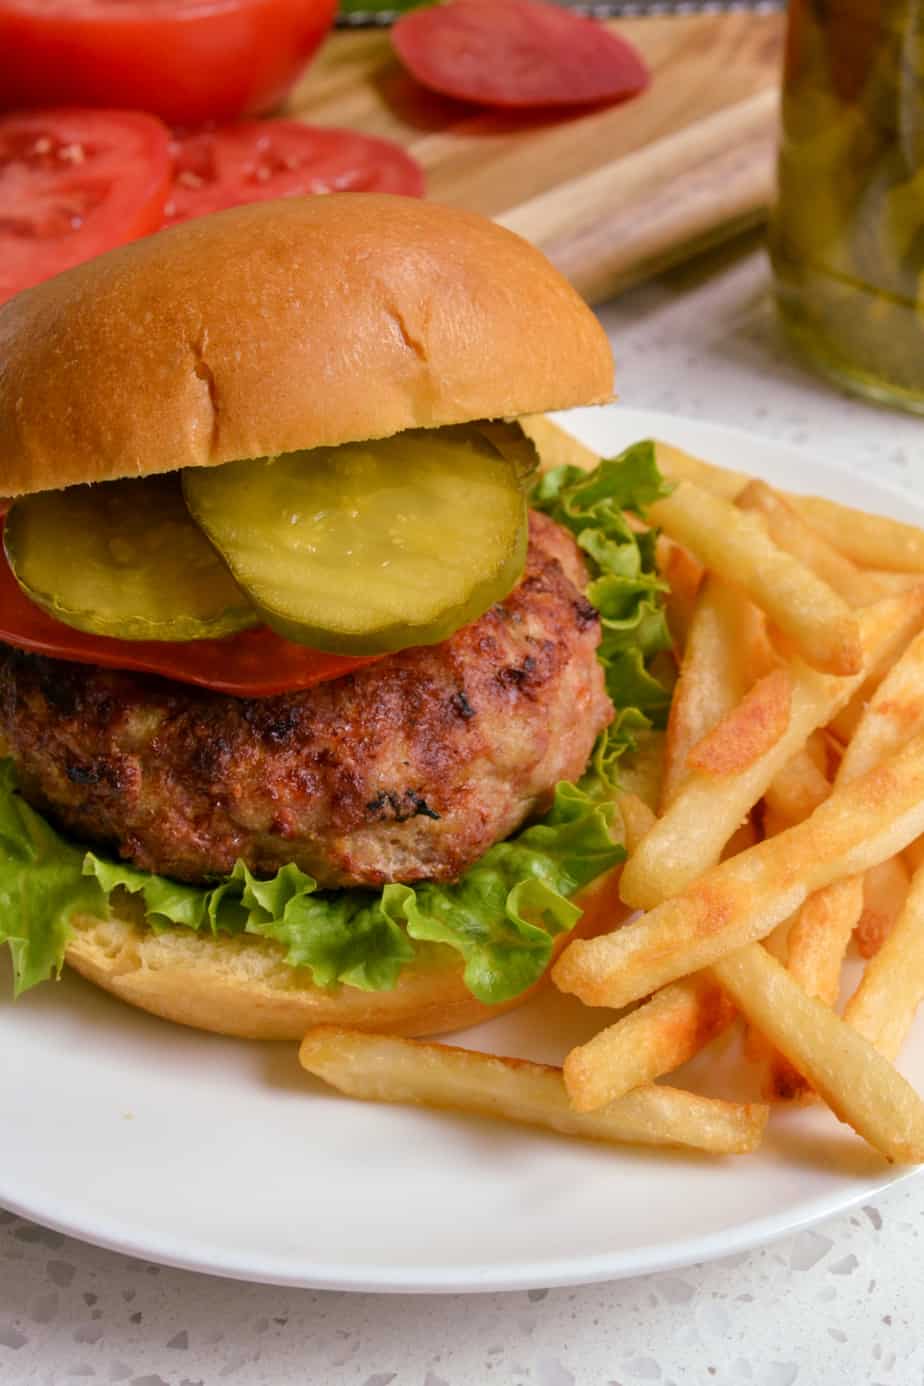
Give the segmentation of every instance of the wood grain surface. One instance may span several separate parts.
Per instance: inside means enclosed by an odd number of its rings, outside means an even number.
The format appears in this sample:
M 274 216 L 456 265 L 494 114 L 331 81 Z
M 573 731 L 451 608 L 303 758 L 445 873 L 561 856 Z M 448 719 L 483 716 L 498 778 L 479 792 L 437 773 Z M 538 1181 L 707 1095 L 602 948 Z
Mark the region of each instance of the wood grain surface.
M 429 198 L 490 215 L 539 245 L 592 303 L 602 300 L 620 287 L 761 219 L 772 194 L 783 20 L 782 14 L 735 13 L 645 18 L 612 22 L 610 26 L 638 45 L 652 69 L 653 83 L 641 97 L 626 103 L 553 118 L 482 111 L 423 90 L 405 73 L 391 53 L 387 31 L 340 32 L 332 35 L 294 93 L 288 110 L 306 121 L 389 137 L 407 148 L 425 167 Z

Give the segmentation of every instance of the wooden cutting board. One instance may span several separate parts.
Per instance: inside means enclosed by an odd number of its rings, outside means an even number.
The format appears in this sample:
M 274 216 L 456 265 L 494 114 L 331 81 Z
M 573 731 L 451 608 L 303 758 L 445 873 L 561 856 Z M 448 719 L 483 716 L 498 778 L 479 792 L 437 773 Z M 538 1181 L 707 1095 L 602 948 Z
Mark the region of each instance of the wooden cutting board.
M 761 219 L 771 196 L 784 16 L 741 12 L 632 19 L 610 24 L 642 50 L 653 72 L 653 83 L 642 96 L 627 103 L 556 119 L 481 112 L 420 89 L 393 58 L 387 31 L 340 32 L 332 35 L 294 93 L 289 111 L 308 121 L 389 137 L 407 148 L 425 167 L 429 198 L 487 214 L 538 244 L 591 302 Z

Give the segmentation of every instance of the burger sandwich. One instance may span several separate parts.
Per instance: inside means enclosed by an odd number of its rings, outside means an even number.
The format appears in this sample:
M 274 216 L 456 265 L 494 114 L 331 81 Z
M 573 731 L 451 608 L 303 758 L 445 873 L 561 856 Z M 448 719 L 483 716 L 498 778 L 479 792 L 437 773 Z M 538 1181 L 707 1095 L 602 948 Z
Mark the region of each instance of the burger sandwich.
M 255 204 L 187 223 L 105 255 L 21 294 L 0 308 L 0 491 L 7 496 L 0 579 L 0 941 L 8 943 L 17 994 L 71 966 L 127 1002 L 181 1023 L 254 1038 L 295 1038 L 322 1021 L 419 1034 L 454 1029 L 528 996 L 571 931 L 594 922 L 588 902 L 623 856 L 613 798 L 615 759 L 636 733 L 664 715 L 668 696 L 648 665 L 667 640 L 651 532 L 625 518 L 661 493 L 651 445 L 641 444 L 589 473 L 567 465 L 541 474 L 527 416 L 611 398 L 611 349 L 594 315 L 538 251 L 488 220 L 417 200 L 352 194 Z

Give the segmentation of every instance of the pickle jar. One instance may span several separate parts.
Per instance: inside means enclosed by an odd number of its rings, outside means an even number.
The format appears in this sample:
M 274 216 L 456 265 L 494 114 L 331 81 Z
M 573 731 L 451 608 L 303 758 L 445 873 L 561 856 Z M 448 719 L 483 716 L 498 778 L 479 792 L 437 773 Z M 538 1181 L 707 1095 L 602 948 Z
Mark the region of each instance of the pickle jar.
M 777 204 L 772 215 L 770 240 L 777 300 L 782 319 L 797 344 L 822 372 L 844 386 L 879 401 L 924 413 L 924 0 L 790 0 L 782 110 L 782 130 Z

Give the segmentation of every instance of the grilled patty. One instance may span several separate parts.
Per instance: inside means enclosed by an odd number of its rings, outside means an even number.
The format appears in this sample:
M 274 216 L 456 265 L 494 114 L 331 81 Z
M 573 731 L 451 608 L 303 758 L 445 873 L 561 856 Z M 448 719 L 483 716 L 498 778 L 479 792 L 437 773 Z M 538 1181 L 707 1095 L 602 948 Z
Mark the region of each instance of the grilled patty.
M 256 699 L 241 699 L 161 679 L 34 656 L 0 646 L 0 731 L 15 758 L 22 793 L 69 836 L 114 852 L 142 868 L 192 883 L 227 875 L 240 857 L 259 876 L 292 861 L 327 887 L 455 879 L 491 846 L 548 806 L 556 781 L 581 775 L 597 734 L 613 717 L 598 660 L 599 616 L 582 594 L 587 572 L 572 537 L 546 517 L 533 513 L 525 576 L 507 598 L 442 644 L 403 651 L 315 689 Z

